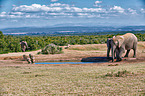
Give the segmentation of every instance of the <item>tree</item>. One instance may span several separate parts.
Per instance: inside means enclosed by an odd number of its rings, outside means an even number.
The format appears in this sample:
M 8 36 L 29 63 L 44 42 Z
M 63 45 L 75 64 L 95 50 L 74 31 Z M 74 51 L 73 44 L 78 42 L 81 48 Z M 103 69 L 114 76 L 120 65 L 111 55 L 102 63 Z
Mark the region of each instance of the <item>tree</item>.
M 0 39 L 4 38 L 4 36 L 1 30 L 0 32 Z

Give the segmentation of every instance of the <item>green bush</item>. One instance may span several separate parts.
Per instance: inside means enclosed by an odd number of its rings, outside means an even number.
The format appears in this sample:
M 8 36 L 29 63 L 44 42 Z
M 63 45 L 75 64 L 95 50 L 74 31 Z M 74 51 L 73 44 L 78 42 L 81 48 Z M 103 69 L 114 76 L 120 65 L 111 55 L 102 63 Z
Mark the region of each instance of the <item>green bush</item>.
M 107 38 L 111 38 L 115 35 L 112 34 L 108 35 L 110 34 L 102 35 L 90 35 L 74 36 L 17 36 L 7 35 L 3 35 L 2 31 L 0 31 L 0 54 L 12 52 L 21 52 L 21 51 L 20 41 L 26 41 L 28 45 L 29 48 L 25 51 L 28 51 L 29 49 L 29 51 L 41 49 L 45 47 L 47 45 L 52 43 L 59 46 L 67 46 L 68 44 L 73 45 L 78 44 L 82 45 L 85 44 L 99 44 L 106 43 L 107 39 Z M 134 34 L 137 36 L 139 42 L 140 41 L 145 41 L 145 34 L 137 33 L 138 34 Z M 46 51 L 44 53 L 51 54 L 59 53 L 59 51 L 57 53 L 56 49 L 58 50 L 63 50 L 60 48 L 55 48 L 51 47 L 52 51 L 48 52 L 47 51 L 43 50 L 44 51 Z
M 62 53 L 62 48 L 58 46 L 57 46 L 54 44 L 51 44 L 47 45 L 44 49 L 43 48 L 41 53 L 44 54 L 58 54 Z

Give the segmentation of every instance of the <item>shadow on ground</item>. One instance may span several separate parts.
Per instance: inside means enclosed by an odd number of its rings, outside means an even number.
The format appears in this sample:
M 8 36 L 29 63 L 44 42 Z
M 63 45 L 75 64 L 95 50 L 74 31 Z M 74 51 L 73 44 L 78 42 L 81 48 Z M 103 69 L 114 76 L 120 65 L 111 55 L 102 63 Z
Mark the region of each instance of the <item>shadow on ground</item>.
M 107 57 L 88 57 L 86 58 L 82 58 L 81 62 L 109 62 L 111 60 L 111 56 L 108 60 Z

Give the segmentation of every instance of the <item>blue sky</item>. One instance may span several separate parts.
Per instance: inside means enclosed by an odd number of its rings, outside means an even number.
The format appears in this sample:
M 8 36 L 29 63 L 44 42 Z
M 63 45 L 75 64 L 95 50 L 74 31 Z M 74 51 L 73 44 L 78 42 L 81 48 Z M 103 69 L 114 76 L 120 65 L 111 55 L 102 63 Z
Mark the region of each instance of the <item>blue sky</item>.
M 59 25 L 75 25 L 96 26 L 134 26 L 145 25 L 145 4 L 144 0 L 0 0 L 0 28 L 22 27 L 44 27 L 42 26 L 49 27 Z

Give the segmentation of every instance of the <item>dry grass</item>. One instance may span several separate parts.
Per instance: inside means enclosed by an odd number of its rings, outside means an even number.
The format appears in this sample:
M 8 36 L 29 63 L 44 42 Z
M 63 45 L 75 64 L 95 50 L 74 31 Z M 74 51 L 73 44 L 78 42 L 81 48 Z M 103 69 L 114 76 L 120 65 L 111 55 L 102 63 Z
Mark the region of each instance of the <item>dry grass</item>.
M 106 46 L 105 48 L 106 44 L 88 44 L 86 45 L 72 45 L 67 49 L 70 50 L 74 50 L 87 51 L 93 50 L 106 51 Z
M 53 95 L 62 96 L 87 95 L 112 95 L 131 95 L 129 96 L 138 95 L 145 95 L 145 63 L 139 63 L 137 64 L 127 64 L 115 66 L 109 66 L 105 65 L 101 66 L 96 66 L 95 64 L 91 66 L 83 66 L 79 65 L 75 66 L 74 65 L 58 66 L 22 66 L 4 67 L 0 67 L 0 95 L 4 96 L 11 95 L 35 96 L 34 95 L 40 96 Z M 127 72 L 132 72 L 138 75 L 133 75 L 118 77 L 106 77 L 105 75 L 110 72 L 115 73 L 125 71 L 123 70 L 127 70 Z
M 114 63 L 97 64 L 79 65 L 30 65 L 25 63 L 27 62 L 23 61 L 20 61 L 19 59 L 13 60 L 0 60 L 0 96 L 16 95 L 29 96 L 46 96 L 50 95 L 65 96 L 70 96 L 83 95 L 87 96 L 94 95 L 92 96 L 100 95 L 104 96 L 105 95 L 128 95 L 130 96 L 135 95 L 139 95 L 144 96 L 145 94 L 145 64 L 144 62 L 140 63 L 138 63 L 137 59 Z M 46 55 L 35 55 L 36 61 L 44 61 L 71 60 L 81 60 L 82 58 L 93 57 L 106 57 L 106 44 L 95 44 L 91 45 L 74 45 L 67 49 L 64 49 L 64 54 Z M 145 42 L 139 42 L 138 44 L 137 57 L 142 58 L 140 57 L 145 57 Z M 20 52 L 21 53 L 0 54 L 0 58 L 11 58 L 17 56 L 21 56 L 25 54 L 27 55 L 28 53 L 24 53 Z M 133 51 L 132 50 L 128 57 L 132 57 L 133 53 Z M 112 74 L 112 76 L 104 76 L 107 74 Z M 30 54 L 34 53 L 36 54 L 36 52 L 29 52 L 29 55 Z M 125 69 L 127 73 L 123 74 L 123 73 Z M 121 72 L 121 75 L 116 76 L 116 74 L 120 74 Z M 137 61 L 136 64 L 132 62 Z M 130 74 L 133 73 L 134 75 Z

